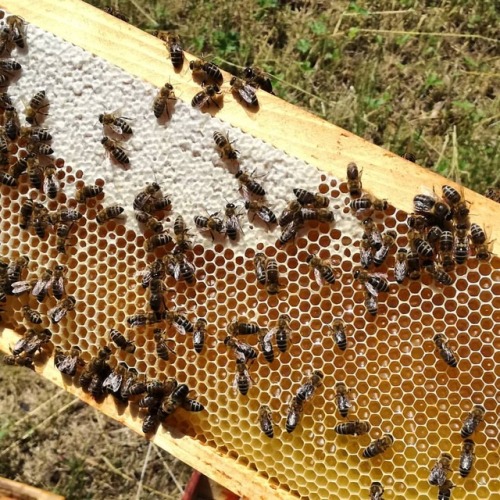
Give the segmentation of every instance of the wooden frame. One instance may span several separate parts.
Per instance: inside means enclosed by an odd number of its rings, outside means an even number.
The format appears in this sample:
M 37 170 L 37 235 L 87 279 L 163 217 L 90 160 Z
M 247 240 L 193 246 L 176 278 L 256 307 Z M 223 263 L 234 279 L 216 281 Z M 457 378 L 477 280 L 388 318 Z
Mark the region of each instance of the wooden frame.
M 233 99 L 226 99 L 223 108 L 216 114 L 219 118 L 336 177 L 345 178 L 346 165 L 353 160 L 363 169 L 363 180 L 375 196 L 387 200 L 400 209 L 412 212 L 412 199 L 422 186 L 439 188 L 445 181 L 441 176 L 407 161 L 305 111 L 264 92 L 259 92 L 260 108 L 257 113 L 250 113 Z M 29 22 L 113 63 L 131 74 L 160 87 L 169 79 L 182 99 L 188 102 L 199 89 L 188 71 L 174 72 L 162 42 L 148 34 L 78 0 L 37 0 L 35 7 L 33 0 L 0 0 L 0 7 L 23 17 Z M 234 491 L 244 496 L 250 491 L 253 498 L 291 498 L 290 494 L 281 489 L 270 492 L 270 485 L 263 477 L 248 473 L 248 469 L 230 457 L 220 455 L 210 448 L 188 437 L 175 438 L 166 432 L 160 432 L 152 439 L 155 443 L 186 463 Z M 130 417 L 129 413 L 118 414 L 111 397 L 99 404 L 73 385 L 68 385 L 50 361 L 36 369 L 40 374 L 102 412 L 141 434 L 141 422 Z M 472 204 L 473 220 L 492 229 L 500 218 L 500 205 L 465 188 L 465 196 Z M 0 331 L 0 350 L 7 353 L 18 337 L 12 330 L 4 329 Z M 493 244 L 493 252 L 500 253 L 500 237 Z M 452 181 L 445 182 L 457 188 Z

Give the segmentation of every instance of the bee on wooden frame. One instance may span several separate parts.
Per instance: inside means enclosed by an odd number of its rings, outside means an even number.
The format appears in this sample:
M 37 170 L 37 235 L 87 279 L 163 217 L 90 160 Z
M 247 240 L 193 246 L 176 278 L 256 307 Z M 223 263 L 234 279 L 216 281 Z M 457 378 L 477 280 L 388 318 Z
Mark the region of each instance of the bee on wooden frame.
M 192 107 L 202 109 L 210 105 L 210 104 L 214 104 L 219 110 L 220 108 L 219 101 L 222 95 L 220 88 L 216 85 L 205 85 L 193 98 L 191 102 Z
M 203 84 L 211 83 L 220 86 L 223 84 L 223 76 L 218 66 L 211 62 L 200 59 L 190 61 L 189 65 L 189 69 L 191 70 L 193 78 L 194 79 Z
M 241 102 L 246 104 L 249 107 L 258 108 L 259 104 L 256 94 L 257 89 L 243 80 L 234 76 L 230 80 L 231 91 L 236 98 Z
M 184 56 L 183 49 L 179 35 L 174 33 L 162 32 L 157 32 L 156 34 L 158 38 L 165 42 L 165 46 L 167 47 L 172 64 L 175 70 L 180 70 L 183 66 L 184 60 Z
M 360 171 L 355 163 L 352 162 L 347 165 L 347 182 L 349 193 L 352 198 L 361 196 L 362 192 L 362 185 L 361 178 L 362 170 Z
M 60 346 L 55 347 L 54 361 L 54 365 L 60 372 L 69 376 L 74 376 L 76 373 L 79 367 L 82 367 L 86 364 L 80 356 L 81 354 L 81 349 L 77 346 L 73 346 L 69 351 L 65 353 Z
M 256 88 L 260 88 L 264 91 L 274 95 L 272 87 L 272 82 L 268 74 L 258 67 L 255 66 L 251 67 L 246 67 L 243 72 L 244 77 L 247 84 L 251 86 Z

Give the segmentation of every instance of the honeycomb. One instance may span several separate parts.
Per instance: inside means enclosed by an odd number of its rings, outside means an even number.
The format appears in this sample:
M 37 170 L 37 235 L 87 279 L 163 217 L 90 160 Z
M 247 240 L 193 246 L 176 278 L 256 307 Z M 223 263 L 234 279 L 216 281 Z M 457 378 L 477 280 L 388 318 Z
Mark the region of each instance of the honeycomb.
M 77 209 L 72 195 L 82 182 L 103 184 L 105 194 L 89 201 L 65 256 L 57 253 L 53 234 L 44 240 L 18 227 L 21 199 L 30 196 L 46 199 L 23 183 L 14 189 L 1 185 L 0 254 L 9 259 L 24 253 L 30 257 L 28 277 L 38 276 L 42 267 L 62 262 L 68 267 L 66 292 L 76 298 L 76 308 L 57 325 L 50 325 L 46 313 L 57 303 L 51 296 L 37 307 L 44 317 L 43 327 L 51 327 L 54 344 L 67 349 L 78 344 L 86 361 L 108 342 L 109 329 L 117 328 L 138 346 L 133 354 L 113 349 L 112 365 L 122 361 L 148 377 L 162 379 L 172 376 L 187 384 L 207 410 L 200 413 L 175 412 L 166 422 L 166 430 L 184 433 L 247 466 L 249 473 L 264 476 L 271 485 L 305 498 L 367 498 L 371 482 L 380 481 L 385 489 L 384 498 L 432 498 L 438 491 L 427 482 L 429 470 L 443 451 L 454 455 L 453 469 L 457 471 L 461 445 L 460 429 L 464 418 L 475 403 L 486 407 L 485 421 L 474 435 L 476 460 L 472 472 L 465 480 L 453 473 L 453 498 L 491 498 L 500 491 L 498 430 L 500 363 L 500 285 L 499 258 L 484 264 L 471 257 L 465 266 L 458 266 L 453 286 L 436 286 L 428 276 L 398 286 L 392 278 L 394 251 L 379 271 L 390 275 L 391 293 L 381 294 L 376 318 L 365 312 L 363 286 L 353 279 L 352 271 L 359 262 L 360 223 L 350 212 L 346 184 L 231 128 L 230 137 L 236 139 L 243 167 L 256 166 L 268 175 L 262 180 L 271 206 L 279 214 L 296 186 L 330 195 L 336 214 L 336 224 L 310 222 L 293 243 L 279 249 L 276 244 L 278 233 L 245 220 L 243 237 L 234 244 L 204 238 L 197 232 L 193 249 L 196 280 L 194 287 L 167 278 L 167 306 L 184 309 L 190 321 L 204 316 L 209 324 L 205 350 L 199 355 L 194 352 L 191 336 L 168 330 L 177 351 L 168 363 L 157 358 L 152 327 L 126 328 L 126 317 L 147 309 L 148 292 L 141 287 L 137 274 L 163 252 L 147 253 L 131 211 L 133 195 L 147 183 L 157 179 L 173 197 L 174 213 L 181 213 L 191 225 L 194 214 L 220 210 L 224 201 L 238 198 L 236 181 L 219 160 L 212 143 L 212 132 L 229 127 L 178 102 L 171 122 L 160 127 L 149 117 L 154 90 L 101 60 L 30 25 L 30 54 L 15 93 L 32 96 L 40 79 L 54 82 L 49 121 L 55 152 L 66 160 L 58 172 L 64 192 L 47 204 L 51 210 L 62 204 Z M 233 387 L 235 360 L 224 344 L 228 323 L 241 318 L 271 329 L 285 312 L 291 316 L 291 346 L 270 364 L 260 355 L 249 371 L 255 383 L 244 397 Z M 110 165 L 99 148 L 98 112 L 109 109 L 109 102 L 123 103 L 140 124 L 129 145 L 132 169 L 125 172 Z M 350 417 L 371 422 L 371 433 L 360 437 L 338 436 L 332 428 L 343 421 L 336 408 L 334 385 L 341 380 L 352 390 L 353 409 Z M 311 371 L 320 370 L 326 375 L 314 398 L 306 404 L 300 425 L 289 435 L 284 428 L 288 404 Z M 257 283 L 253 262 L 256 251 L 277 259 L 283 288 L 272 297 Z M 333 286 L 318 286 L 305 259 L 310 252 L 332 259 L 338 279 Z M 407 214 L 391 206 L 375 222 L 398 232 L 398 247 L 407 244 Z M 444 332 L 460 358 L 458 369 L 449 368 L 436 354 L 432 337 Z M 360 458 L 363 449 L 386 432 L 396 439 L 390 451 L 369 460 Z M 127 218 L 99 226 L 94 219 L 98 209 L 117 202 L 126 207 Z M 23 299 L 9 298 L 4 323 L 22 333 L 26 328 L 21 314 Z M 277 424 L 273 440 L 263 435 L 256 420 L 260 405 L 269 404 Z M 337 317 L 346 323 L 348 346 L 343 353 L 335 345 L 328 328 Z M 257 338 L 248 339 L 256 347 Z

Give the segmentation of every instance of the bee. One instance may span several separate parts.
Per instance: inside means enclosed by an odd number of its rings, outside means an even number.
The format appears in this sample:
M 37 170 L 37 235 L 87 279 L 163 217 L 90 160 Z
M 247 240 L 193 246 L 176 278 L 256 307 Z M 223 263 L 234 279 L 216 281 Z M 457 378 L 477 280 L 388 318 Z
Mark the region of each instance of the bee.
M 243 72 L 246 83 L 256 88 L 260 88 L 266 92 L 274 95 L 271 79 L 269 77 L 261 68 L 255 67 L 246 67 Z
M 302 205 L 311 205 L 315 208 L 325 208 L 329 206 L 329 198 L 325 196 L 320 193 L 312 193 L 303 189 L 295 188 L 293 191 L 296 197 L 298 202 Z
M 18 356 L 11 355 L 3 357 L 3 363 L 6 365 L 16 366 L 20 366 L 25 367 L 30 369 L 34 369 L 33 358 L 30 356 L 24 355 Z
M 453 206 L 457 204 L 461 201 L 462 198 L 459 192 L 454 188 L 448 185 L 443 185 L 442 188 L 442 192 L 444 200 L 450 205 Z
M 139 272 L 138 275 L 142 275 L 142 288 L 148 288 L 150 283 L 153 278 L 158 278 L 163 279 L 166 274 L 166 269 L 164 260 L 160 259 L 157 259 L 148 267 L 146 271 Z
M 100 114 L 98 118 L 103 127 L 108 127 L 112 130 L 117 134 L 122 135 L 132 135 L 133 131 L 131 127 L 128 122 L 131 118 L 121 117 L 116 113 L 106 113 Z
M 321 384 L 324 377 L 323 373 L 319 370 L 315 370 L 312 374 L 300 388 L 297 392 L 296 397 L 297 401 L 303 403 L 313 397 L 314 393 Z
M 201 91 L 196 94 L 193 98 L 191 102 L 192 107 L 200 109 L 204 108 L 208 105 L 213 104 L 220 110 L 219 100 L 221 95 L 220 89 L 218 85 L 208 85 L 203 87 Z
M 382 265 L 386 259 L 390 249 L 396 242 L 397 234 L 395 231 L 389 230 L 383 235 L 382 240 L 382 245 L 376 252 L 373 258 L 373 262 L 377 268 Z
M 428 266 L 426 266 L 425 269 L 434 279 L 437 282 L 443 285 L 448 286 L 453 283 L 453 278 L 442 268 L 444 267 L 434 264 Z
M 276 260 L 272 258 L 266 258 L 266 290 L 270 295 L 274 295 L 278 293 L 280 288 L 279 281 L 279 275 L 278 264 Z
M 0 92 L 0 110 L 3 112 L 8 109 L 12 109 L 12 100 L 9 94 L 5 92 Z M 1 54 L 1 49 L 0 52 Z
M 260 284 L 265 285 L 267 280 L 266 265 L 267 259 L 264 253 L 259 252 L 254 255 L 254 261 L 255 269 L 257 280 Z
M 368 197 L 364 197 L 350 201 L 350 207 L 354 212 L 358 212 L 365 211 L 372 209 L 375 211 L 385 211 L 388 206 L 387 200 L 372 199 Z
M 335 386 L 336 390 L 335 398 L 340 415 L 345 418 L 348 414 L 349 409 L 351 405 L 350 400 L 349 402 L 348 394 L 350 391 L 343 382 L 337 382 Z
M 129 23 L 129 18 L 117 9 L 113 7 L 109 6 L 110 7 L 104 7 L 102 10 L 106 13 L 110 15 L 127 23 Z
M 176 245 L 173 250 L 174 255 L 178 253 L 183 253 L 192 248 L 192 242 L 187 238 L 192 235 L 190 234 L 186 224 L 182 216 L 178 215 L 174 222 L 174 229 L 175 241 Z
M 500 188 L 490 187 L 485 190 L 484 195 L 485 197 L 494 201 L 498 203 L 500 203 Z
M 419 256 L 431 259 L 434 255 L 434 251 L 432 247 L 422 236 L 419 232 L 413 230 L 408 232 L 408 236 L 412 250 L 412 251 L 416 252 Z
M 274 334 L 273 331 L 261 331 L 258 333 L 259 339 L 259 346 L 267 362 L 272 363 L 274 360 L 274 351 L 272 343 L 272 339 Z
M 25 158 L 21 158 L 17 159 L 15 163 L 10 167 L 9 171 L 12 176 L 16 180 L 27 171 L 28 167 L 28 161 L 26 157 Z
M 383 497 L 384 489 L 380 482 L 372 482 L 371 486 L 370 487 L 370 500 L 383 500 Z
M 105 149 L 112 157 L 115 161 L 124 166 L 128 166 L 130 164 L 130 160 L 127 154 L 121 145 L 122 144 L 118 141 L 113 140 L 107 136 L 103 136 L 101 140 L 101 144 L 103 145 Z
M 383 437 L 372 442 L 363 452 L 362 456 L 365 458 L 372 458 L 384 452 L 393 444 L 394 440 L 393 436 L 390 434 L 384 434 Z
M 457 230 L 456 233 L 454 243 L 454 249 L 453 249 L 455 261 L 457 265 L 461 265 L 466 263 L 469 253 L 469 243 L 466 230 Z
M 83 389 L 87 391 L 95 398 L 102 396 L 103 392 L 103 382 L 108 377 L 112 370 L 107 361 L 108 361 L 112 351 L 107 347 L 103 347 L 98 353 L 97 357 L 92 358 L 88 365 L 85 367 L 80 376 L 79 381 Z
M 2 153 L 6 155 L 8 153 L 8 149 L 7 138 L 5 132 L 1 127 L 0 130 L 0 153 Z
M 35 232 L 39 238 L 45 238 L 47 229 L 50 223 L 51 223 L 50 216 L 47 209 L 41 204 L 36 204 L 37 209 L 33 221 L 33 225 Z
M 453 256 L 454 239 L 452 231 L 443 231 L 440 236 L 438 244 L 440 254 L 440 258 L 443 268 L 446 272 L 453 270 L 455 266 L 455 262 Z
M 153 111 L 156 118 L 160 118 L 166 111 L 167 117 L 170 118 L 169 101 L 175 101 L 177 100 L 175 95 L 173 86 L 169 83 L 167 83 L 162 87 L 160 88 L 153 102 Z
M 18 47 L 22 49 L 26 47 L 26 27 L 28 23 L 21 17 L 15 15 L 11 15 L 6 18 L 6 23 L 7 27 L 9 36 L 13 43 Z
M 22 273 L 27 267 L 29 263 L 29 258 L 26 256 L 20 256 L 8 264 L 6 273 L 9 289 L 16 282 L 20 281 Z
M 264 434 L 270 438 L 274 438 L 274 423 L 271 410 L 269 406 L 265 405 L 261 405 L 259 409 L 258 415 L 259 423 L 261 429 Z
M 440 457 L 436 462 L 436 463 L 431 470 L 428 481 L 432 485 L 442 486 L 446 480 L 448 475 L 451 471 L 452 456 L 448 453 L 442 453 Z
M 419 213 L 420 212 L 429 212 L 433 209 L 436 202 L 435 198 L 432 196 L 424 194 L 419 194 L 414 197 L 413 202 L 415 212 Z
M 303 412 L 303 403 L 297 397 L 293 397 L 290 404 L 287 414 L 287 416 L 285 428 L 288 433 L 291 433 L 297 426 L 300 422 Z
M 370 274 L 364 271 L 358 269 L 353 272 L 354 278 L 360 281 L 365 287 L 368 293 L 374 296 L 377 296 L 379 292 L 389 292 L 389 284 L 387 280 L 383 276 L 374 274 Z
M 158 183 L 153 183 L 147 185 L 144 189 L 140 191 L 138 195 L 134 198 L 133 205 L 134 210 L 143 211 L 144 207 L 149 203 L 151 198 L 155 196 L 157 192 L 161 189 Z
M 234 76 L 230 80 L 231 91 L 236 98 L 241 102 L 245 103 L 248 107 L 258 107 L 259 105 L 258 99 L 256 93 L 256 88 L 243 80 Z
M 150 199 L 143 207 L 143 211 L 151 214 L 152 212 L 164 210 L 170 210 L 171 201 L 169 195 L 158 198 Z
M 471 471 L 475 458 L 474 449 L 476 444 L 470 439 L 464 439 L 463 444 L 462 451 L 460 457 L 459 472 L 462 477 L 467 477 Z
M 153 332 L 156 345 L 157 356 L 161 359 L 165 361 L 169 361 L 170 356 L 169 355 L 169 350 L 172 354 L 176 352 L 168 346 L 166 341 L 164 338 L 164 330 L 157 328 Z
M 456 355 L 452 349 L 448 345 L 446 338 L 443 334 L 436 334 L 433 339 L 434 342 L 438 350 L 441 357 L 449 366 L 453 367 L 457 367 L 458 361 Z
M 439 243 L 443 230 L 438 226 L 432 226 L 427 233 L 426 238 L 427 242 L 434 247 Z
M 10 291 L 10 287 L 7 273 L 8 269 L 8 263 L 0 258 L 0 302 L 6 302 L 7 298 L 6 296 Z
M 238 180 L 240 184 L 240 190 L 244 189 L 243 190 L 245 194 L 252 194 L 256 196 L 264 197 L 266 193 L 263 187 L 257 182 L 255 180 L 247 171 L 240 170 L 234 175 Z
M 194 216 L 194 222 L 197 228 L 204 231 L 209 231 L 211 235 L 213 242 L 215 238 L 213 232 L 221 234 L 225 232 L 225 225 L 223 220 L 218 216 L 218 211 L 217 213 L 212 214 L 207 217 L 201 216 Z
M 180 37 L 176 34 L 170 33 L 160 34 L 160 38 L 165 42 L 167 49 L 168 47 L 170 57 L 173 67 L 177 70 L 181 69 L 183 65 L 184 61 L 184 55 Z
M 26 147 L 27 152 L 31 155 L 40 156 L 48 156 L 53 154 L 54 152 L 50 145 L 40 142 L 34 141 L 30 141 Z
M 350 197 L 357 197 L 361 196 L 362 192 L 362 184 L 361 179 L 362 169 L 360 173 L 357 166 L 354 162 L 350 162 L 347 167 L 347 181 Z
M 26 158 L 27 172 L 29 180 L 31 187 L 38 189 L 42 189 L 44 178 L 44 172 L 43 168 L 40 164 L 39 160 L 33 155 L 29 155 Z
M 85 203 L 89 198 L 93 198 L 99 196 L 103 191 L 103 187 L 95 185 L 87 185 L 77 190 L 75 196 L 76 201 L 80 203 Z
M 194 284 L 195 280 L 194 273 L 195 275 L 195 269 L 192 263 L 187 260 L 186 256 L 182 253 L 177 253 L 172 256 L 169 263 L 171 267 L 171 275 L 178 281 L 185 281 L 189 284 Z
M 208 81 L 215 84 L 219 86 L 223 84 L 223 76 L 218 66 L 211 62 L 205 61 L 200 59 L 190 61 L 189 68 L 192 72 L 193 78 L 199 81 L 201 79 L 204 84 Z
M 66 240 L 72 227 L 73 227 L 73 223 L 69 224 L 65 223 L 59 223 L 57 227 L 56 232 L 57 237 L 56 244 L 57 251 L 60 253 L 66 253 Z
M 56 173 L 57 171 L 55 165 L 50 164 L 44 167 L 44 173 L 45 175 L 44 180 L 43 189 L 47 196 L 51 199 L 56 199 L 57 195 L 60 188 L 59 182 L 56 177 Z
M 128 372 L 127 377 L 124 383 L 121 388 L 120 395 L 123 399 L 127 399 L 132 396 L 136 396 L 142 394 L 146 392 L 147 386 L 145 382 L 138 379 L 137 375 L 137 371 L 134 369 L 130 369 Z
M 418 255 L 416 252 L 410 251 L 407 256 L 407 260 L 408 270 L 407 274 L 412 280 L 416 280 L 420 278 L 420 260 Z
M 32 309 L 28 306 L 27 305 L 22 308 L 24 318 L 29 322 L 35 324 L 41 324 L 42 322 L 42 318 L 40 314 L 36 311 Z
M 128 369 L 125 363 L 120 362 L 118 366 L 113 369 L 106 378 L 105 377 L 102 383 L 102 387 L 103 391 L 110 393 L 114 396 L 121 401 L 125 401 L 128 399 L 122 397 L 122 387 L 125 382 L 128 378 Z
M 15 178 L 11 175 L 5 172 L 1 171 L 0 172 L 0 183 L 5 185 L 11 187 L 17 186 L 17 182 Z
M 110 340 L 116 344 L 120 348 L 126 352 L 131 353 L 135 352 L 135 345 L 130 341 L 126 339 L 124 335 L 117 330 L 112 328 L 109 334 Z
M 76 210 L 63 207 L 55 212 L 51 213 L 49 220 L 51 224 L 73 222 L 77 221 L 83 217 L 83 214 L 82 214 Z M 42 204 L 42 208 L 44 208 Z
M 43 90 L 38 92 L 33 96 L 25 110 L 26 120 L 30 125 L 39 125 L 40 123 L 38 120 L 39 115 L 46 116 L 49 114 L 42 111 L 50 105 L 46 101 L 46 94 L 45 90 Z
M 213 132 L 213 138 L 218 149 L 219 153 L 221 159 L 233 160 L 237 160 L 240 153 L 238 150 L 234 149 L 232 145 L 234 141 L 230 142 L 228 133 L 224 134 L 218 131 Z
M 319 286 L 322 286 L 326 283 L 330 284 L 334 284 L 336 280 L 334 272 L 332 267 L 330 261 L 324 260 L 320 258 L 313 254 L 310 254 L 306 259 L 312 269 L 314 270 L 315 278 Z
M 140 326 L 154 324 L 159 323 L 164 320 L 166 317 L 164 312 L 159 313 L 157 312 L 153 312 L 151 313 L 140 313 L 127 317 L 127 323 L 131 326 Z
M 470 226 L 469 215 L 470 211 L 469 207 L 470 203 L 465 200 L 463 200 L 453 207 L 453 217 L 457 225 L 462 225 L 467 228 Z
M 174 325 L 178 331 L 182 334 L 189 333 L 193 333 L 194 327 L 192 323 L 184 316 L 174 311 L 167 311 L 165 318 L 169 323 Z
M 166 398 L 161 404 L 160 413 L 161 417 L 165 418 L 173 413 L 177 408 L 181 406 L 188 411 L 195 412 L 199 412 L 204 410 L 204 406 L 200 403 L 187 397 L 189 393 L 188 385 L 182 384 L 175 388 L 171 395 Z
M 120 206 L 116 205 L 112 205 L 102 209 L 98 212 L 96 216 L 96 220 L 99 224 L 103 224 L 114 218 L 118 217 L 124 212 L 124 208 Z
M 237 358 L 236 363 L 236 373 L 234 382 L 233 386 L 238 388 L 238 389 L 243 396 L 247 395 L 249 389 L 253 384 L 252 379 L 248 371 L 245 361 Z
M 6 109 L 4 114 L 5 120 L 4 122 L 5 132 L 7 136 L 11 141 L 15 141 L 19 137 L 20 131 L 20 123 L 18 114 L 15 108 L 11 106 L 11 108 Z
M 475 249 L 476 257 L 479 260 L 489 260 L 491 255 L 490 248 L 491 243 L 486 243 L 486 233 L 478 224 L 474 223 L 471 226 L 471 240 L 473 248 Z
M 207 321 L 203 318 L 198 318 L 194 325 L 193 338 L 193 344 L 195 351 L 200 355 L 203 350 L 204 344 L 205 344 Z
M 73 296 L 69 296 L 63 300 L 55 307 L 49 310 L 48 314 L 53 324 L 57 324 L 65 317 L 67 313 L 75 308 L 76 301 Z
M 239 234 L 242 233 L 241 224 L 240 226 L 239 218 L 241 214 L 236 212 L 236 205 L 232 203 L 227 203 L 225 210 L 225 228 L 226 226 L 225 234 L 233 241 L 237 239 Z
M 382 244 L 382 238 L 381 234 L 373 220 L 370 217 L 363 220 L 364 232 L 363 237 L 367 239 L 370 243 L 370 246 L 377 251 L 381 248 Z
M 141 223 L 146 225 L 147 228 L 156 233 L 162 233 L 165 229 L 163 225 L 157 218 L 146 212 L 136 210 L 135 212 L 136 220 Z
M 150 301 L 149 301 L 151 309 L 155 312 L 160 312 L 160 310 L 165 309 L 165 301 L 163 293 L 167 290 L 166 286 L 161 279 L 157 278 L 153 278 L 150 282 Z
M 48 130 L 44 128 L 39 127 L 35 127 L 29 126 L 31 127 L 21 127 L 19 133 L 21 138 L 25 139 L 29 142 L 46 142 L 52 140 L 52 136 Z
M 266 206 L 263 202 L 259 201 L 252 201 L 246 200 L 244 206 L 246 210 L 253 211 L 254 215 L 251 222 L 256 215 L 269 226 L 271 224 L 276 224 L 277 220 L 276 216 L 269 207 Z
M 464 421 L 463 426 L 461 430 L 461 437 L 464 439 L 469 438 L 476 430 L 479 424 L 483 421 L 486 410 L 482 405 L 475 405 Z
M 399 248 L 396 254 L 394 269 L 394 275 L 396 280 L 399 284 L 403 283 L 406 277 L 409 273 L 408 256 L 408 252 L 406 248 Z M 420 266 L 417 255 L 418 264 L 420 268 Z
M 361 421 L 352 421 L 344 423 L 339 424 L 334 427 L 334 431 L 339 434 L 344 435 L 356 435 L 356 436 L 365 434 L 369 432 L 371 428 L 370 422 L 365 421 Z
M 239 341 L 230 336 L 227 336 L 224 341 L 224 344 L 235 351 L 237 354 L 241 354 L 248 361 L 257 358 L 257 351 L 253 347 L 248 344 Z
M 287 206 L 280 216 L 278 220 L 278 224 L 282 227 L 286 226 L 295 220 L 298 215 L 301 214 L 301 210 L 302 206 L 300 204 L 297 200 L 291 200 L 287 205 Z
M 10 78 L 12 77 L 12 73 L 19 71 L 23 68 L 17 61 L 13 60 L 0 60 L 0 86 L 4 87 L 10 85 Z M 5 111 L 8 111 L 15 109 L 12 106 Z
M 451 490 L 456 486 L 448 479 L 446 479 L 443 485 L 439 487 L 438 496 L 438 500 L 450 500 L 451 496 Z
M 332 335 L 336 344 L 340 350 L 345 351 L 347 345 L 347 341 L 344 324 L 341 319 L 335 319 L 332 324 L 329 328 L 332 333 Z
M 303 227 L 303 223 L 302 219 L 295 219 L 284 227 L 278 241 L 282 245 L 284 245 L 296 237 L 299 230 Z
M 290 316 L 287 314 L 281 314 L 278 319 L 278 326 L 270 332 L 276 337 L 276 344 L 278 348 L 281 352 L 286 352 L 288 348 L 288 345 L 291 332 L 290 324 L 291 320 Z
M 325 222 L 330 223 L 335 221 L 334 213 L 326 208 L 302 208 L 300 211 L 300 215 L 303 220 L 316 220 L 320 222 Z
M 50 342 L 52 334 L 47 328 L 41 331 L 36 331 L 30 328 L 26 333 L 14 346 L 12 353 L 15 357 L 24 352 L 27 356 L 31 357 L 44 349 Z
M 77 369 L 84 366 L 85 362 L 80 357 L 81 353 L 81 349 L 77 346 L 72 347 L 68 353 L 64 353 L 60 346 L 56 346 L 55 350 L 54 361 L 54 366 L 62 373 L 72 377 L 76 374 Z
M 258 334 L 260 330 L 259 326 L 253 323 L 246 323 L 236 320 L 228 325 L 228 334 L 233 336 Z
M 145 249 L 149 252 L 153 251 L 157 248 L 164 246 L 172 242 L 172 237 L 166 232 L 164 232 L 159 234 L 155 234 L 149 238 L 145 242 Z

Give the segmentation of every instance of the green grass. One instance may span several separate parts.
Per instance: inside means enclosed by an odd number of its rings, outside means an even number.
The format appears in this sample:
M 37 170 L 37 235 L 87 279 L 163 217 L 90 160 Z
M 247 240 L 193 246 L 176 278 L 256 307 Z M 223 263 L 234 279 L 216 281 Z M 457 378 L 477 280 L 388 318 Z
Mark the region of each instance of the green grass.
M 499 154 L 497 137 L 499 133 L 500 101 L 497 92 L 500 82 L 500 44 L 496 41 L 498 14 L 494 0 L 429 1 L 403 0 L 398 2 L 378 0 L 333 2 L 300 0 L 291 1 L 277 0 L 190 1 L 130 0 L 111 1 L 91 0 L 91 4 L 102 7 L 110 4 L 129 16 L 132 24 L 146 30 L 161 29 L 177 31 L 182 37 L 185 49 L 196 55 L 208 54 L 225 69 L 235 72 L 249 64 L 259 65 L 275 77 L 276 92 L 281 97 L 398 154 L 410 151 L 416 155 L 418 163 L 445 175 L 449 172 L 454 147 L 458 156 L 458 171 L 454 168 L 453 177 L 480 193 L 495 182 L 498 187 Z M 454 127 L 457 135 L 455 143 L 451 140 Z

